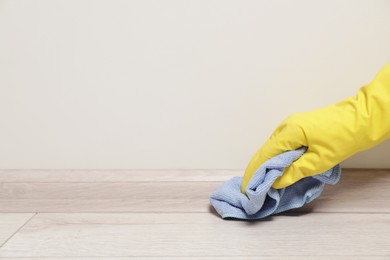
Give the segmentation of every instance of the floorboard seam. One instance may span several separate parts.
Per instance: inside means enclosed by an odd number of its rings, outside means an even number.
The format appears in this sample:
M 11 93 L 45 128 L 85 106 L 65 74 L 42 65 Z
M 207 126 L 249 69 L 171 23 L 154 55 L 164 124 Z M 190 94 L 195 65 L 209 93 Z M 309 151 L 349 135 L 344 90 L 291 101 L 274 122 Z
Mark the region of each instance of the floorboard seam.
M 15 235 L 25 226 L 39 213 L 34 213 L 29 219 L 25 221 L 26 222 L 22 224 L 24 225 L 22 225 L 7 239 L 1 244 L 0 245 L 0 251 L 2 247 Z

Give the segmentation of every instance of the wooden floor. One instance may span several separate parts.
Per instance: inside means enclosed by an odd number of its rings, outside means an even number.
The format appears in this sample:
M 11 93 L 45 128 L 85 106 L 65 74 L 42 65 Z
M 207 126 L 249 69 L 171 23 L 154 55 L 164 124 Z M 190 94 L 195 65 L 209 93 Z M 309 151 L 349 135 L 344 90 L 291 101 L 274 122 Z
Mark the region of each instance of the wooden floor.
M 121 171 L 51 171 L 1 170 L 0 175 L 0 259 L 193 259 L 260 259 L 303 259 L 390 259 L 390 170 L 343 170 L 341 182 L 335 186 L 328 186 L 320 198 L 302 208 L 257 221 L 222 220 L 209 205 L 208 196 L 225 181 L 234 176 L 242 176 L 242 171 L 225 170 Z

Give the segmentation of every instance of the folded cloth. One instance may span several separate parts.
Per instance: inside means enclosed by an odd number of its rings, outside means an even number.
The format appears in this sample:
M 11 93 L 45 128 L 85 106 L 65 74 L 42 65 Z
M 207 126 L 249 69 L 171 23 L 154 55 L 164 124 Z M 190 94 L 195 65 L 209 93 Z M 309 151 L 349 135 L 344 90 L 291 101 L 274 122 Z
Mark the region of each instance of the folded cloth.
M 250 180 L 246 188 L 246 192 L 247 196 L 241 192 L 241 184 L 244 177 L 234 177 L 226 182 L 216 191 L 211 194 L 210 199 L 211 204 L 222 218 L 253 219 L 258 219 L 262 218 L 291 209 L 301 207 L 305 204 L 319 197 L 324 188 L 325 184 L 335 184 L 339 181 L 341 173 L 341 168 L 339 164 L 327 171 L 310 177 L 306 177 L 291 185 L 285 188 L 277 190 L 272 187 L 273 182 L 283 174 L 284 169 L 290 165 L 302 155 L 306 151 L 307 147 L 303 147 L 296 150 L 287 151 L 268 160 L 261 165 Z

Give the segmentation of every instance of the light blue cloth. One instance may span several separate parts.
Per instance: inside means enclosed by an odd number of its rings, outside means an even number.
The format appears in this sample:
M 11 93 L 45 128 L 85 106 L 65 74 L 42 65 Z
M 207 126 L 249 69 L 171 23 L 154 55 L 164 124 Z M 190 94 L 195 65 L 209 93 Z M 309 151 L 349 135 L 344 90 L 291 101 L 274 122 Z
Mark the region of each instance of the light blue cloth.
M 325 184 L 335 184 L 339 181 L 341 173 L 341 166 L 337 165 L 324 173 L 309 177 L 304 178 L 294 184 L 282 189 L 277 190 L 272 188 L 272 185 L 277 178 L 283 174 L 284 169 L 297 159 L 306 151 L 307 147 L 302 148 L 285 152 L 266 161 L 259 167 L 249 182 L 246 188 L 247 196 L 241 193 L 241 184 L 244 177 L 234 177 L 226 182 L 216 191 L 211 194 L 210 199 L 211 204 L 222 218 L 253 219 L 258 219 L 262 218 L 291 209 L 302 207 L 305 203 L 309 203 L 320 195 L 324 188 Z

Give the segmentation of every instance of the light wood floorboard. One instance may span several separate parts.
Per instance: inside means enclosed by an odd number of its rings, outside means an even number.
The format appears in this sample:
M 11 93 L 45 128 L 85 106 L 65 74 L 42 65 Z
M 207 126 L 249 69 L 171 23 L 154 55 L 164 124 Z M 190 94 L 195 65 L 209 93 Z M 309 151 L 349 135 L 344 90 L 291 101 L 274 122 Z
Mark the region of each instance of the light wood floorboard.
M 303 207 L 259 221 L 226 221 L 221 219 L 209 205 L 208 195 L 233 176 L 242 176 L 242 170 L 56 170 L 0 170 L 0 245 L 0 259 L 182 259 L 307 259 L 390 259 L 390 170 L 344 169 L 340 183 L 335 186 L 327 186 L 321 197 Z
M 3 174 L 9 177 L 9 182 L 4 179 L 0 184 L 0 212 L 154 212 L 209 212 L 208 198 L 211 193 L 219 187 L 222 183 L 242 171 L 229 171 L 225 173 L 221 170 L 204 170 L 186 171 L 181 175 L 176 171 L 117 171 L 113 171 L 113 176 L 110 176 L 110 171 L 53 171 L 53 178 L 48 171 L 33 171 L 29 174 L 25 171 L 3 170 Z M 344 170 L 341 181 L 335 186 L 327 185 L 321 197 L 312 203 L 295 211 L 330 212 L 355 212 L 390 213 L 390 192 L 388 192 L 390 183 L 390 171 Z M 210 178 L 222 178 L 223 175 L 223 180 L 210 182 Z M 77 174 L 80 174 L 80 182 L 77 181 Z M 121 177 L 134 174 L 134 177 Z
M 243 174 L 243 170 L 220 170 L 222 169 L 212 170 L 193 169 L 164 170 L 15 170 L 12 169 L 8 170 L 0 170 L 0 183 L 10 182 L 14 183 L 49 182 L 61 183 L 66 182 L 75 182 L 79 183 L 86 182 L 102 182 L 106 183 L 111 182 L 173 182 L 177 181 L 181 182 L 188 181 L 213 181 L 222 182 L 234 176 L 239 176 Z
M 52 182 L 56 183 L 73 182 L 81 183 L 86 182 L 91 182 L 95 183 L 102 182 L 106 183 L 111 182 L 176 182 L 192 181 L 211 182 L 209 181 L 223 182 L 232 177 L 237 176 L 243 176 L 244 170 L 242 169 L 235 170 L 213 169 L 201 169 L 153 170 L 22 170 L 12 169 L 6 170 L 2 169 L 0 172 L 0 183 L 15 183 Z M 343 181 L 352 182 L 390 182 L 389 176 L 390 169 L 342 169 L 342 177 Z
M 0 251 L 0 257 L 86 257 L 122 257 L 129 256 L 148 257 L 171 256 L 182 257 L 245 256 L 366 256 L 390 256 L 389 238 L 390 232 L 390 214 L 329 214 L 325 213 L 305 214 L 298 216 L 281 215 L 272 217 L 262 221 L 247 222 L 241 221 L 224 221 L 211 214 L 203 213 L 173 213 L 147 214 L 143 213 L 117 214 L 85 214 L 41 213 L 36 216 L 6 243 Z

